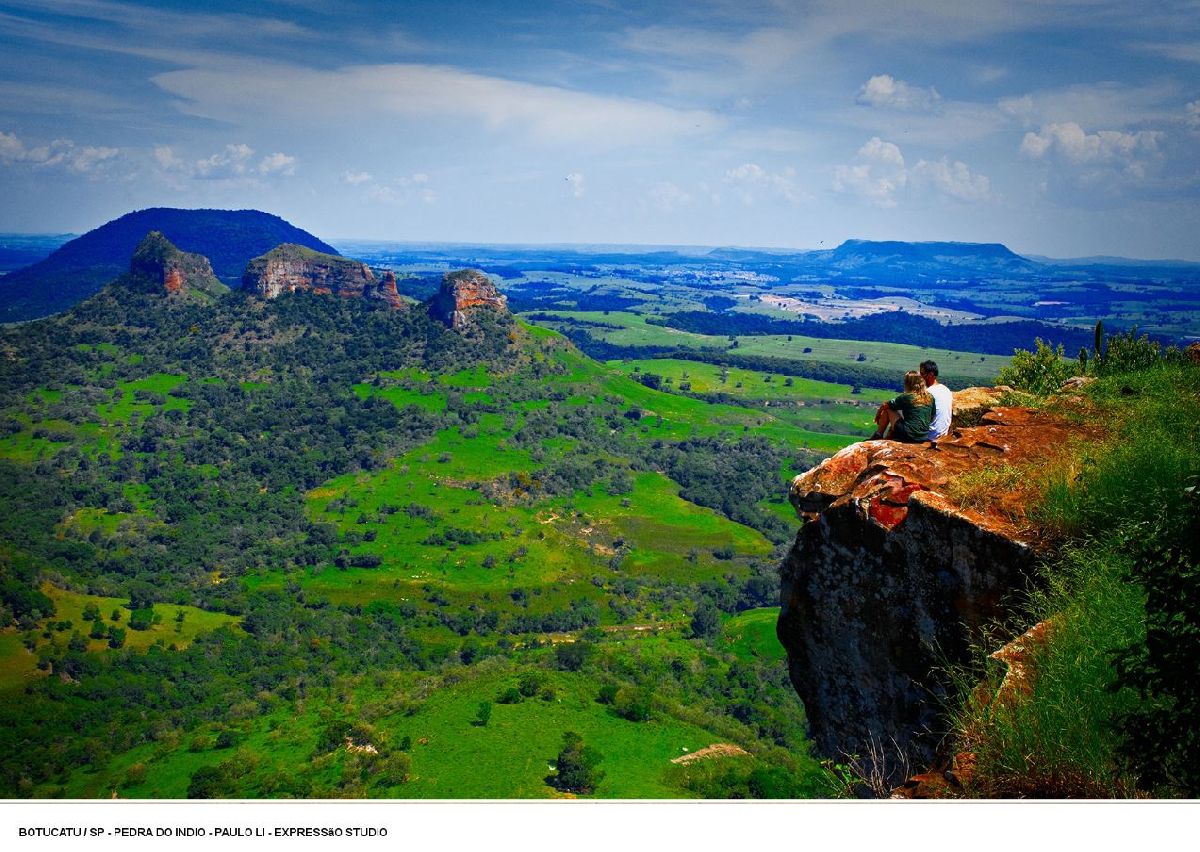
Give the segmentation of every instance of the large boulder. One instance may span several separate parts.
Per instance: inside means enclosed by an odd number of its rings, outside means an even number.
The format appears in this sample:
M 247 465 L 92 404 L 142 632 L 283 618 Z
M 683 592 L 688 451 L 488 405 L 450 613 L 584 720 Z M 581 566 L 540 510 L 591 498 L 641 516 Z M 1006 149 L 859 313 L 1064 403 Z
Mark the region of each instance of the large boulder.
M 839 759 L 855 756 L 893 784 L 902 779 L 905 767 L 931 765 L 946 727 L 942 712 L 953 691 L 946 667 L 968 661 L 970 646 L 987 624 L 1003 614 L 1005 599 L 1028 582 L 1041 545 L 1023 523 L 1020 488 L 1000 487 L 976 500 L 951 499 L 946 493 L 963 490 L 962 475 L 1007 466 L 1010 471 L 1043 458 L 1049 448 L 1062 445 L 1077 428 L 1050 415 L 1019 408 L 995 408 L 981 415 L 979 426 L 956 428 L 936 445 L 870 441 L 853 444 L 793 481 L 789 498 L 805 522 L 781 568 L 781 612 L 776 632 L 787 650 L 790 678 L 804 703 L 815 745 L 825 755 Z

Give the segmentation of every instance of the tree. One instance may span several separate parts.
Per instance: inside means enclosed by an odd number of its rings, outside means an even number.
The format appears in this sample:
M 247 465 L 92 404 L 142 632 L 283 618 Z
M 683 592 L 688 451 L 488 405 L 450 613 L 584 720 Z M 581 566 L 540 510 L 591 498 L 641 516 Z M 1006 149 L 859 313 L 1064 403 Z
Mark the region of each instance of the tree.
M 472 724 L 478 727 L 486 727 L 489 723 L 492 712 L 492 703 L 486 700 L 479 703 L 477 710 L 476 717 Z
M 721 633 L 721 623 L 719 610 L 709 602 L 705 601 L 698 605 L 691 621 L 691 629 L 695 637 L 703 639 L 713 638 Z
M 583 744 L 582 736 L 572 731 L 563 733 L 563 746 L 557 757 L 555 773 L 547 778 L 548 783 L 562 791 L 587 795 L 592 793 L 606 773 L 596 767 L 604 758 L 597 750 Z

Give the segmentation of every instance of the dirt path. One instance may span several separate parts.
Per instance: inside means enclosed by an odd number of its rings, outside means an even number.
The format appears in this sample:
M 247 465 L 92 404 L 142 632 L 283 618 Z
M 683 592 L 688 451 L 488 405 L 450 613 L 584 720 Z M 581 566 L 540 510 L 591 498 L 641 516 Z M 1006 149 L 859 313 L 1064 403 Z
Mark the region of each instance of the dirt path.
M 681 765 L 717 757 L 750 755 L 747 751 L 735 745 L 727 743 L 717 743 L 671 760 L 672 763 Z

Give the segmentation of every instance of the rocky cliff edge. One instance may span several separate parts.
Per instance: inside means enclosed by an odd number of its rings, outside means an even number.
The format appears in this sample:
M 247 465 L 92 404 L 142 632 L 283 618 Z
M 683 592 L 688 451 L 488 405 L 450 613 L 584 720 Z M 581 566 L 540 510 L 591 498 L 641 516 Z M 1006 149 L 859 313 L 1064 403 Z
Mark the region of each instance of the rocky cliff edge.
M 215 277 L 209 260 L 202 255 L 181 251 L 160 232 L 151 230 L 136 247 L 130 261 L 130 277 L 135 284 L 147 291 L 183 299 L 190 298 L 205 301 L 228 292 L 229 288 Z
M 506 297 L 502 295 L 488 276 L 479 270 L 467 269 L 445 274 L 438 293 L 434 298 L 430 307 L 431 314 L 452 328 L 458 329 L 470 325 L 481 310 L 508 313 Z
M 1022 524 L 1020 489 L 998 488 L 970 510 L 946 494 L 962 489 L 964 475 L 973 474 L 978 488 L 987 488 L 987 472 L 1014 471 L 1038 461 L 1082 431 L 1062 417 L 1029 409 L 996 407 L 999 394 L 992 388 L 956 393 L 955 417 L 957 425 L 937 445 L 870 441 L 853 444 L 793 481 L 789 498 L 805 522 L 781 569 L 781 613 L 776 631 L 788 654 L 789 674 L 804 704 L 817 751 L 840 761 L 852 757 L 896 784 L 907 769 L 934 763 L 945 731 L 943 712 L 953 693 L 945 668 L 967 660 L 970 643 L 989 622 L 1002 615 L 1006 598 L 1030 578 L 1042 542 Z
M 320 252 L 295 244 L 283 244 L 250 261 L 243 276 L 243 288 L 264 298 L 274 298 L 284 293 L 307 291 L 319 294 L 334 294 L 348 298 L 361 298 L 383 302 L 394 308 L 402 308 L 406 302 L 397 294 L 395 277 L 389 270 L 382 280 L 376 278 L 368 266 L 352 259 Z

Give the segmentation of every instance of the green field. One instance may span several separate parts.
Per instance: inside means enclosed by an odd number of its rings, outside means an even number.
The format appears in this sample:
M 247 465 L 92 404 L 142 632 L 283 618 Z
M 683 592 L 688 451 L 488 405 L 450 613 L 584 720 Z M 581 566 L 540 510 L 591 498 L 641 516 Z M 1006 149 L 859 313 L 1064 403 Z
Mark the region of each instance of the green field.
M 26 647 L 21 633 L 10 627 L 0 631 L 0 693 L 11 693 L 32 679 L 45 676 L 37 667 L 38 653 L 55 645 L 63 645 L 76 631 L 86 637 L 93 623 L 83 618 L 85 607 L 91 605 L 97 607 L 105 625 L 112 624 L 126 629 L 129 615 L 126 599 L 82 594 L 47 585 L 42 588 L 55 604 L 56 613 L 52 618 L 43 620 L 36 629 L 26 634 L 34 646 L 32 650 Z M 156 620 L 147 630 L 127 629 L 123 648 L 143 652 L 157 642 L 169 647 L 184 647 L 200 635 L 224 626 L 236 624 L 237 619 L 225 614 L 209 612 L 193 607 L 162 603 L 154 605 Z M 106 640 L 88 638 L 87 650 L 92 653 L 111 653 Z M 63 622 L 69 622 L 71 626 L 59 629 Z M 114 612 L 120 615 L 115 621 L 111 616 Z
M 998 372 L 1009 363 L 1009 356 L 984 355 L 950 350 L 931 350 L 913 345 L 805 337 L 801 335 L 723 336 L 697 334 L 647 323 L 646 316 L 625 311 L 555 311 L 537 312 L 563 318 L 568 324 L 571 320 L 617 326 L 613 329 L 587 326 L 588 332 L 599 339 L 621 346 L 672 346 L 729 348 L 736 338 L 736 354 L 770 356 L 802 361 L 850 362 L 896 371 L 898 387 L 905 370 L 915 369 L 925 359 L 935 359 L 943 373 L 977 380 L 981 384 L 990 384 Z M 546 324 L 555 325 L 552 320 L 543 320 Z

